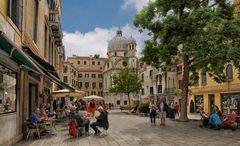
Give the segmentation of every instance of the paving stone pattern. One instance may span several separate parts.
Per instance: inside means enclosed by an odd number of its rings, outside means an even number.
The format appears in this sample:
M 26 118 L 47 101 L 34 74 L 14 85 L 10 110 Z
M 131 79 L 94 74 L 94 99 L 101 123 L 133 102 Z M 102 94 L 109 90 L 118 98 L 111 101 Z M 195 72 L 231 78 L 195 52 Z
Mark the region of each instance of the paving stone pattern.
M 131 115 L 117 111 L 110 111 L 109 117 L 110 127 L 108 131 L 107 136 L 95 136 L 93 135 L 76 138 L 71 138 L 68 134 L 68 130 L 67 123 L 57 123 L 56 127 L 57 129 L 56 136 L 46 137 L 42 137 L 39 141 L 32 138 L 26 141 L 22 141 L 16 144 L 16 146 L 240 146 L 240 129 L 233 131 L 229 129 L 223 129 L 219 131 L 210 129 L 199 128 L 200 121 L 184 122 L 179 122 L 168 120 L 166 122 L 166 126 L 164 127 L 159 125 L 159 119 L 157 119 L 157 126 L 151 126 L 150 122 L 149 117 L 141 117 L 137 115 Z M 93 133 L 92 129 L 90 133 Z

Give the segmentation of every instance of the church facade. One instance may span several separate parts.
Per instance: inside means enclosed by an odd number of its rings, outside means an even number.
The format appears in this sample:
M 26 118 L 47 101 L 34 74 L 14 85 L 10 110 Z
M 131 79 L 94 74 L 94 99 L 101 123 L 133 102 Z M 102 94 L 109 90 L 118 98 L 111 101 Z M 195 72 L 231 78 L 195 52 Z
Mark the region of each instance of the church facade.
M 109 90 L 111 88 L 112 84 L 112 77 L 116 74 L 117 74 L 123 69 L 127 68 L 132 69 L 137 71 L 139 66 L 138 59 L 136 56 L 136 52 L 137 52 L 136 48 L 137 44 L 135 39 L 132 37 L 128 38 L 124 37 L 122 32 L 119 28 L 116 33 L 116 36 L 111 39 L 108 43 L 108 45 L 107 54 L 108 58 L 103 68 L 103 84 L 104 82 L 103 89 L 103 95 L 105 99 L 105 103 L 112 103 L 117 106 L 121 106 L 128 105 L 128 100 L 127 95 L 123 94 L 118 94 L 110 93 Z M 138 96 L 136 95 L 131 95 L 131 98 Z

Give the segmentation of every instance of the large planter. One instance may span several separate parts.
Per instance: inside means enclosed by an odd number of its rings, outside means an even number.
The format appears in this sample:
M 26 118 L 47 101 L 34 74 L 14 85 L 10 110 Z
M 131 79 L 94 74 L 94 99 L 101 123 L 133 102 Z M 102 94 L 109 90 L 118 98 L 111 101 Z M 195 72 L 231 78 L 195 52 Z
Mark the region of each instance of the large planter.
M 139 109 L 140 113 L 142 113 L 146 115 L 149 113 L 149 102 L 144 102 L 140 104 Z

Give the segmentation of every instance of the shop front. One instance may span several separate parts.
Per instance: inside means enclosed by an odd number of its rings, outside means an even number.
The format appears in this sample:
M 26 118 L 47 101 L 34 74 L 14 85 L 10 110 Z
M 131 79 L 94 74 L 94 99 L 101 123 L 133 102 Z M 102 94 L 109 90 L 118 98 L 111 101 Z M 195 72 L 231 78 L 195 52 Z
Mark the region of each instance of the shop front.
M 1 124 L 0 133 L 0 145 L 12 145 L 18 141 L 22 138 L 23 128 L 23 123 L 24 117 L 28 116 L 29 106 L 28 96 L 29 94 L 29 73 L 31 73 L 35 76 L 41 74 L 39 69 L 27 56 L 20 48 L 16 47 L 14 43 L 10 40 L 8 38 L 4 33 L 0 31 L 0 126 Z
M 225 114 L 236 114 L 240 115 L 240 92 L 238 93 L 233 93 L 225 94 L 221 94 L 222 106 L 222 112 Z

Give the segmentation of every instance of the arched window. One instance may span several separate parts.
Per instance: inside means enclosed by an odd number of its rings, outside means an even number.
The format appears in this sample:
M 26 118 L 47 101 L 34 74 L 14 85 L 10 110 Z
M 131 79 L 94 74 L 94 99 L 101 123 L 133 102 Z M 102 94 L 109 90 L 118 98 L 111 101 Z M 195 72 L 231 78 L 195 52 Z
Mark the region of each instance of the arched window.
M 233 80 L 233 72 L 232 65 L 230 64 L 228 64 L 226 68 L 226 76 L 227 80 Z

